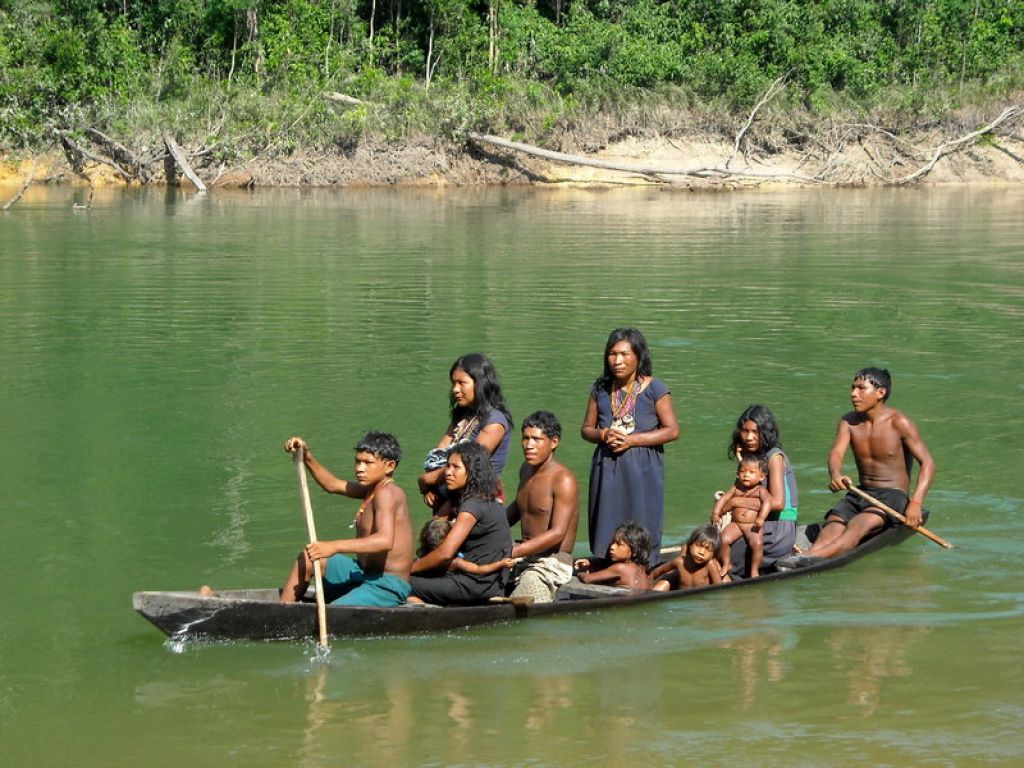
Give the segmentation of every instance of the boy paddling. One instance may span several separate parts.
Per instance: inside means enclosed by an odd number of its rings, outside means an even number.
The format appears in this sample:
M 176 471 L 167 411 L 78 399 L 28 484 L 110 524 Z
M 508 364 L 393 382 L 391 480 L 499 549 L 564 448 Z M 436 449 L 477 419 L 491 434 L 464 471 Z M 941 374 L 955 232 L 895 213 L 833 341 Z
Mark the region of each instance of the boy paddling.
M 575 542 L 578 520 L 578 492 L 577 481 L 573 473 L 555 459 L 555 451 L 561 439 L 561 425 L 553 413 L 538 410 L 523 420 L 521 432 L 524 461 L 520 470 L 519 484 L 515 500 L 507 509 L 509 523 L 521 522 L 523 539 L 515 543 L 512 558 L 523 558 L 514 569 L 512 598 L 531 597 L 537 602 L 551 602 L 558 588 L 572 578 L 572 550 Z
M 903 413 L 886 405 L 892 388 L 889 370 L 871 367 L 855 373 L 850 396 L 854 410 L 842 416 L 828 460 L 831 491 L 836 492 L 850 488 L 853 484 L 851 478 L 843 474 L 843 462 L 847 449 L 851 447 L 858 470 L 861 488 L 881 502 L 904 514 L 908 526 L 916 528 L 922 523 L 922 504 L 934 477 L 935 464 L 914 423 Z M 802 554 L 807 556 L 831 558 L 854 548 L 867 536 L 891 524 L 883 510 L 850 491 L 826 516 L 825 524 L 813 546 Z M 912 496 L 908 497 L 913 459 L 921 466 Z
M 284 449 L 290 453 L 303 448 L 305 464 L 318 484 L 326 491 L 362 500 L 354 519 L 355 538 L 310 542 L 300 553 L 282 590 L 281 603 L 290 603 L 302 599 L 313 573 L 313 560 L 327 560 L 323 576 L 325 599 L 336 604 L 387 607 L 404 604 L 410 592 L 409 578 L 413 554 L 413 540 L 405 493 L 394 481 L 393 474 L 401 457 L 400 445 L 392 435 L 380 432 L 368 432 L 355 447 L 354 470 L 357 482 L 346 481 L 335 476 L 316 460 L 301 437 L 292 437 L 285 442 Z

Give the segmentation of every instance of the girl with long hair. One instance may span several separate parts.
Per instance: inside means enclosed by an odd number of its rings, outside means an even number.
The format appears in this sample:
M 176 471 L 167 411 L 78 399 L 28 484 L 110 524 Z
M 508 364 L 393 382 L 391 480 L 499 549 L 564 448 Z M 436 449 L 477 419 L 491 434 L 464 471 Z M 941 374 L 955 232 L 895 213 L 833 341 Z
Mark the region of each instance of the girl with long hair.
M 426 504 L 438 512 L 445 500 L 442 480 L 447 462 L 447 457 L 453 446 L 465 442 L 476 442 L 486 449 L 495 472 L 499 477 L 507 462 L 509 450 L 512 418 L 504 398 L 497 373 L 491 361 L 483 354 L 471 353 L 459 357 L 452 365 L 449 372 L 451 387 L 449 395 L 451 405 L 449 425 L 436 447 L 428 455 L 424 465 L 424 472 L 418 478 L 419 488 Z M 504 496 L 499 482 L 499 497 Z

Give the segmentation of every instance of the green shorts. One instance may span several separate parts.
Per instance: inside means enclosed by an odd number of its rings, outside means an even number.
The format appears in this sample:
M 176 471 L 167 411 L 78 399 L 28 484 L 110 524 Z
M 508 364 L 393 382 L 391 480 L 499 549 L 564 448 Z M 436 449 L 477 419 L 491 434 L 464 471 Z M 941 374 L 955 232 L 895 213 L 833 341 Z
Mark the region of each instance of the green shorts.
M 410 586 L 407 582 L 392 574 L 364 572 L 358 563 L 349 556 L 336 554 L 328 558 L 323 576 L 325 600 L 333 604 L 354 606 L 391 607 L 403 605 L 410 593 Z

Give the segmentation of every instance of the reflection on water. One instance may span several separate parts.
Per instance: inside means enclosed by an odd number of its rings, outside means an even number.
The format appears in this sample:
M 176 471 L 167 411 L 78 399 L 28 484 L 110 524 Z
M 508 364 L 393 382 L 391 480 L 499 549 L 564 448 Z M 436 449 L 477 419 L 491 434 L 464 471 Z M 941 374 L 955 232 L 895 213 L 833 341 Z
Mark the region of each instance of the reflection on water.
M 74 215 L 68 190 L 33 189 L 0 224 L 0 482 L 5 492 L 0 572 L 9 588 L 0 638 L 0 738 L 12 764 L 101 766 L 144 759 L 153 768 L 186 764 L 464 764 L 508 765 L 653 760 L 817 765 L 801 745 L 819 743 L 836 765 L 983 765 L 1020 754 L 1024 677 L 1016 665 L 978 662 L 1019 656 L 1021 493 L 1012 469 L 1024 455 L 1013 418 L 1020 400 L 1024 337 L 1023 191 L 1004 188 L 766 193 L 704 196 L 641 191 L 292 191 L 204 196 L 101 190 L 85 215 Z M 641 608 L 428 637 L 336 642 L 327 663 L 308 662 L 305 643 L 185 647 L 176 655 L 127 607 L 134 588 L 278 585 L 304 536 L 291 465 L 279 447 L 288 434 L 303 433 L 330 467 L 344 469 L 360 432 L 373 427 L 398 433 L 406 456 L 397 473 L 420 523 L 427 513 L 413 494 L 416 466 L 447 420 L 447 367 L 459 354 L 480 349 L 495 359 L 515 419 L 541 407 L 564 421 L 559 456 L 585 483 L 592 447 L 576 436 L 607 332 L 624 323 L 642 327 L 651 344 L 655 373 L 672 388 L 683 436 L 666 450 L 666 537 L 678 541 L 708 516 L 708 497 L 732 472 L 724 451 L 737 413 L 754 401 L 773 407 L 800 485 L 802 517 L 816 519 L 832 504 L 824 463 L 854 370 L 875 363 L 894 372 L 893 404 L 915 418 L 939 465 L 929 527 L 958 546 L 950 553 L 916 539 L 832 574 Z M 321 494 L 313 503 L 323 535 L 344 535 L 352 507 Z
M 863 717 L 873 716 L 878 711 L 883 683 L 892 678 L 910 676 L 914 671 L 908 659 L 915 649 L 916 643 L 925 639 L 931 633 L 927 627 L 885 627 L 867 634 L 854 629 L 838 631 L 826 641 L 833 654 L 835 667 L 845 671 L 849 687 L 848 702 Z

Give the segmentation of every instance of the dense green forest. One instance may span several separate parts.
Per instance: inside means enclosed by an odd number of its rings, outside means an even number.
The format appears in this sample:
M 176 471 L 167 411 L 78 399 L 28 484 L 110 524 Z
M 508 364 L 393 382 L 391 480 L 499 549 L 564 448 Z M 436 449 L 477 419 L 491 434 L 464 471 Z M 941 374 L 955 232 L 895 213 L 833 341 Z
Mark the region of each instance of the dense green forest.
M 998 99 L 1024 84 L 1024 1 L 1013 0 L 0 0 L 0 145 L 9 149 L 40 145 L 49 130 L 101 126 L 124 137 L 172 125 L 196 134 L 231 133 L 237 149 L 288 151 L 299 143 L 320 148 L 348 144 L 370 134 L 390 140 L 421 136 L 455 138 L 467 130 L 487 130 L 538 138 L 558 123 L 631 105 L 669 101 L 679 106 L 700 104 L 733 111 L 747 110 L 774 79 L 785 75 L 790 106 L 823 115 L 837 109 L 867 109 L 884 102 L 907 115 L 956 106 L 958 101 Z M 362 100 L 342 110 L 320 96 L 327 90 Z

